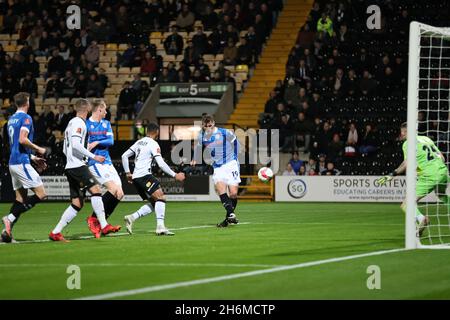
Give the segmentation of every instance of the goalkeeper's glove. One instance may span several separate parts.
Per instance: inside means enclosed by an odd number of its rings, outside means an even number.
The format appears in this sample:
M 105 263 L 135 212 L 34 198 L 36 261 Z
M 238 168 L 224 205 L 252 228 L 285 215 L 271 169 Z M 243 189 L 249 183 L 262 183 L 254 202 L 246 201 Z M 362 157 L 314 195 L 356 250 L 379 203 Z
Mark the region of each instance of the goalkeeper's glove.
M 397 174 L 394 170 L 393 172 L 388 175 L 382 177 L 378 179 L 377 178 L 377 183 L 381 186 L 385 185 L 393 179 Z

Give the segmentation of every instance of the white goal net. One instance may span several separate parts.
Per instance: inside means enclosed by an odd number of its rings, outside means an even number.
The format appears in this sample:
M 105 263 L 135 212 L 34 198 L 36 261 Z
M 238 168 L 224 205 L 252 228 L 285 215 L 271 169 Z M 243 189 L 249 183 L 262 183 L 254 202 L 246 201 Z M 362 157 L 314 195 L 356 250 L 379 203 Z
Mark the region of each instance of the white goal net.
M 439 152 L 433 147 L 429 148 L 418 143 L 417 136 L 426 136 L 430 138 L 445 157 L 445 163 L 448 169 L 450 153 L 450 28 L 439 28 L 413 22 L 410 27 L 408 94 L 408 124 L 416 122 L 415 126 L 408 125 L 408 142 L 407 168 L 417 168 L 417 170 L 407 170 L 407 206 L 406 229 L 406 246 L 410 248 L 420 247 L 427 248 L 435 248 L 450 247 L 450 198 L 447 189 L 448 174 L 445 169 L 439 168 Z M 419 228 L 416 224 L 417 210 L 429 220 L 428 226 L 418 235 Z M 420 168 L 424 163 L 425 157 L 429 164 L 424 165 L 431 168 L 427 174 L 423 175 Z M 431 192 L 417 204 L 415 199 L 429 192 Z M 422 158 L 418 158 L 420 151 L 424 151 Z M 424 150 L 417 150 L 418 147 Z

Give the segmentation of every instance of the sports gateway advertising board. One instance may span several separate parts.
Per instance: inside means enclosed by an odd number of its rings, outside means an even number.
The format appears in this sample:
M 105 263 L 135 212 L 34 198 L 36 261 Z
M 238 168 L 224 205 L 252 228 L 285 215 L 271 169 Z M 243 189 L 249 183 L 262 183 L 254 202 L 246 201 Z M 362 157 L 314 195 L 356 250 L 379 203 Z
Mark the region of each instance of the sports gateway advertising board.
M 401 202 L 405 199 L 406 193 L 406 178 L 402 176 L 397 177 L 384 186 L 380 186 L 376 181 L 381 176 L 275 176 L 275 201 L 283 201 L 294 202 L 298 201 L 307 202 L 382 202 L 386 203 L 391 202 L 396 203 Z M 434 193 L 433 193 L 423 199 L 423 201 L 434 202 L 438 200 Z

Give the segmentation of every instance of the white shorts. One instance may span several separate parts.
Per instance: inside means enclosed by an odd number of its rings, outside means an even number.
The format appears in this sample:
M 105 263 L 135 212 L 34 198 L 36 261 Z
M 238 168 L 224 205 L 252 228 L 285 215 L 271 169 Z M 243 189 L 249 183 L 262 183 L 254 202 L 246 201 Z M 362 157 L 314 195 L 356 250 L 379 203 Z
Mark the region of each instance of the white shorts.
M 227 185 L 237 186 L 239 185 L 241 181 L 240 176 L 240 169 L 237 161 L 233 160 L 217 168 L 214 168 L 213 178 L 214 184 L 221 182 L 225 183 Z
M 13 190 L 17 190 L 21 188 L 28 189 L 35 188 L 43 185 L 41 178 L 34 168 L 29 164 L 20 164 L 18 165 L 9 165 L 9 170 L 12 178 Z
M 95 178 L 101 185 L 105 185 L 107 182 L 112 181 L 118 185 L 120 186 L 122 185 L 121 180 L 116 170 L 112 164 L 102 164 L 96 163 L 96 164 L 89 166 L 89 169 L 92 174 Z

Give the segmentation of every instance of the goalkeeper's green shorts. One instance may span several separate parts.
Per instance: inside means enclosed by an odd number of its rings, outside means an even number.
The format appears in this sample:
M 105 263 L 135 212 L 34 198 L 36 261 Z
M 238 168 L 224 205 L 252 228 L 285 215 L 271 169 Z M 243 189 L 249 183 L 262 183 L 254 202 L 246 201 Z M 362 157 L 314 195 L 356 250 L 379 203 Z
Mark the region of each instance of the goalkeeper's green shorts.
M 423 197 L 431 193 L 434 189 L 439 194 L 445 194 L 446 190 L 448 181 L 449 181 L 448 172 L 447 168 L 443 168 L 442 170 L 437 171 L 434 175 L 418 176 L 416 187 L 416 197 Z

